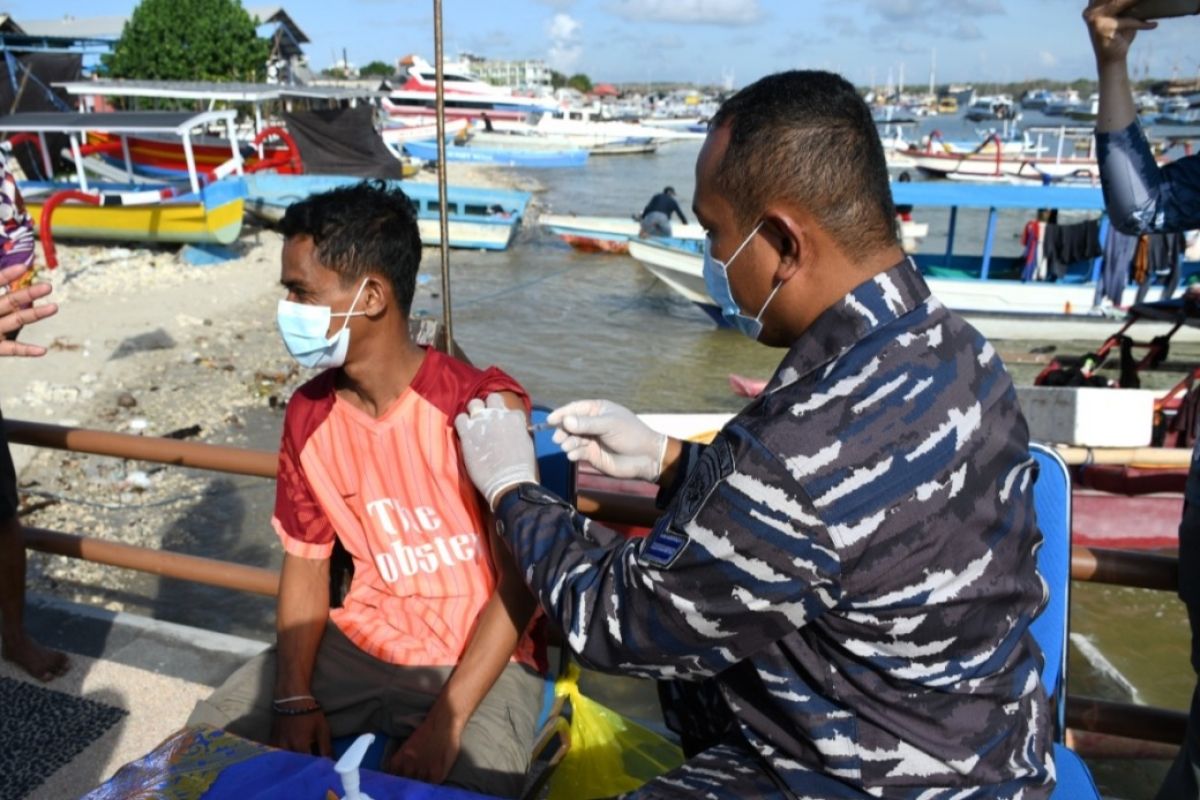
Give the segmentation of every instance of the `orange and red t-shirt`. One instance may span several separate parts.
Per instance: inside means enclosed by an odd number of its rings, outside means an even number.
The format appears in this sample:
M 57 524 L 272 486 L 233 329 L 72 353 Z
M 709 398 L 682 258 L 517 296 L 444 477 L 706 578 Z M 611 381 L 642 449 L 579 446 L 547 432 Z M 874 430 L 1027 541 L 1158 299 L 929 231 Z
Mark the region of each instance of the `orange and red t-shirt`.
M 337 537 L 353 559 L 354 576 L 341 608 L 331 610 L 331 619 L 361 650 L 388 663 L 416 666 L 456 665 L 473 631 L 479 613 L 495 589 L 496 573 L 489 547 L 490 513 L 467 475 L 452 422 L 471 399 L 499 391 L 517 392 L 529 407 L 528 396 L 517 382 L 496 368 L 482 371 L 430 348 L 410 385 L 379 418 L 374 418 L 337 396 L 332 369 L 302 386 L 288 404 L 280 452 L 273 524 L 287 553 L 304 558 L 328 558 Z M 526 630 L 512 658 L 538 669 L 544 667 L 544 655 Z

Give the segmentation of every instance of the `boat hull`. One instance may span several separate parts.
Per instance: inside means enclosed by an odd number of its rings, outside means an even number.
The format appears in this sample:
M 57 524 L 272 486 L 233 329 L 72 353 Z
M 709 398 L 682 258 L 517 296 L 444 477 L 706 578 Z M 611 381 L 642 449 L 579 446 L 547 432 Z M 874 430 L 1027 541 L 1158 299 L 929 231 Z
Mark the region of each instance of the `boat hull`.
M 445 150 L 447 162 L 472 163 L 493 166 L 532 168 L 561 168 L 582 166 L 588 159 L 588 151 L 583 149 L 560 151 L 524 151 L 508 149 L 491 149 L 474 147 L 468 144 L 463 146 L 448 144 Z M 436 161 L 438 157 L 436 142 L 424 141 L 411 141 L 404 144 L 405 150 L 413 157 L 428 161 Z
M 640 223 L 632 218 L 593 216 L 555 215 L 544 214 L 538 219 L 541 225 L 576 249 L 585 252 L 596 252 L 625 254 L 629 252 L 629 240 L 640 235 Z M 704 230 L 700 225 L 694 223 L 685 225 L 672 225 L 672 239 L 698 241 L 704 238 Z
M 240 177 L 220 181 L 203 188 L 199 195 L 189 194 L 152 204 L 121 206 L 95 206 L 74 202 L 64 203 L 53 210 L 51 233 L 55 239 L 88 239 L 158 243 L 231 244 L 240 234 L 245 206 L 246 186 Z M 54 185 L 43 183 L 31 183 L 20 186 L 35 225 L 40 225 L 43 205 L 53 191 L 76 188 L 71 185 Z
M 451 186 L 447 189 L 449 246 L 466 249 L 503 250 L 508 247 L 523 216 L 529 200 L 528 193 Z M 356 183 L 363 179 L 352 176 L 292 176 L 257 174 L 246 177 L 248 197 L 247 208 L 256 216 L 268 222 L 279 222 L 289 205 L 312 194 Z M 440 244 L 439 202 L 436 185 L 388 180 L 389 185 L 401 189 L 412 201 L 417 212 L 419 231 L 423 245 L 432 246 Z M 489 209 L 499 209 L 498 213 L 489 213 Z

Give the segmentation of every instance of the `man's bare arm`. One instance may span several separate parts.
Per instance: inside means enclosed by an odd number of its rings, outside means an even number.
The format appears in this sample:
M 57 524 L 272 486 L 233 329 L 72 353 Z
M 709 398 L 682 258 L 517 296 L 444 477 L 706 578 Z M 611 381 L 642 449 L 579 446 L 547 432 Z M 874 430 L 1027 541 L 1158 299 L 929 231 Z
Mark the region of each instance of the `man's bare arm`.
M 536 600 L 521 578 L 509 549 L 491 532 L 489 536 L 490 548 L 497 575 L 496 589 L 481 611 L 474 631 L 460 660 L 425 719 L 391 759 L 389 770 L 405 776 L 432 783 L 442 783 L 452 768 L 459 752 L 462 730 L 508 664 L 521 636 L 536 610 Z M 514 394 L 504 392 L 505 404 L 512 408 L 523 408 L 520 399 Z
M 274 699 L 297 698 L 280 704 L 283 709 L 302 710 L 315 706 L 318 700 L 306 699 L 312 695 L 311 682 L 318 651 L 329 614 L 329 559 L 307 559 L 285 553 L 277 602 L 277 671 L 275 683 Z M 322 711 L 292 715 L 276 714 L 272 728 L 272 744 L 292 751 L 328 755 L 332 752 L 328 725 Z

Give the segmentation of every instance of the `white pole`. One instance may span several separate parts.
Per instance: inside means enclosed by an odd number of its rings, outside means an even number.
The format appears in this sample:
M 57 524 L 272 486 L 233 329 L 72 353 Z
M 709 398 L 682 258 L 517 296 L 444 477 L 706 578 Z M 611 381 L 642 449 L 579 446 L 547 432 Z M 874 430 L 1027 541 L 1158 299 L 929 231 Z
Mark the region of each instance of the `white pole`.
M 86 174 L 83 165 L 77 133 L 70 133 L 69 138 L 70 146 L 73 158 L 76 164 L 78 180 L 82 191 L 89 191 Z
M 231 149 L 232 157 L 236 163 L 235 168 L 235 174 L 239 175 L 243 175 L 243 164 L 237 142 L 236 130 L 235 129 L 233 117 L 226 117 L 226 127 Z
M 127 174 L 131 183 L 133 182 L 133 166 L 127 136 L 123 134 L 120 137 L 122 149 L 122 153 Z
M 45 179 L 52 182 L 54 178 L 52 164 L 44 131 L 39 131 L 38 136 L 45 172 Z
M 183 133 L 183 143 L 186 161 L 189 174 L 189 180 L 192 192 L 199 195 L 200 189 L 191 139 L 190 130 Z

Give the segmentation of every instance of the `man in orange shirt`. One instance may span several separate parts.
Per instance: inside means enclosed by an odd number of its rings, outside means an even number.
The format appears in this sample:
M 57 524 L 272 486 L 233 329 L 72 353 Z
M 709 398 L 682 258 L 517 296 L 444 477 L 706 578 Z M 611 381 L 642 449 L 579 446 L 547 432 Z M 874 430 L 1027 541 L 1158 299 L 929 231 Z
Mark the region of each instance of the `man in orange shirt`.
M 283 220 L 282 281 L 288 296 L 279 303 L 278 324 L 286 346 L 300 364 L 326 370 L 299 389 L 288 404 L 281 446 L 273 524 L 285 550 L 277 608 L 277 645 L 238 670 L 211 698 L 198 704 L 188 724 L 206 723 L 299 752 L 330 753 L 330 738 L 379 730 L 401 743 L 384 767 L 409 777 L 495 794 L 514 795 L 521 789 L 541 698 L 544 652 L 531 632 L 536 605 L 505 548 L 494 546 L 490 511 L 467 477 L 452 422 L 470 400 L 500 391 L 510 406 L 528 411 L 528 398 L 516 381 L 494 368 L 483 371 L 411 341 L 407 325 L 422 247 L 412 206 L 403 192 L 363 183 L 313 196 L 290 207 Z M 340 608 L 330 609 L 330 556 L 336 538 L 353 559 L 354 578 Z

